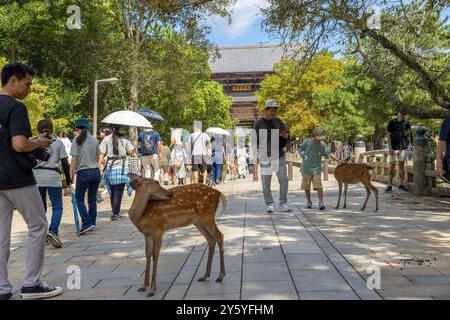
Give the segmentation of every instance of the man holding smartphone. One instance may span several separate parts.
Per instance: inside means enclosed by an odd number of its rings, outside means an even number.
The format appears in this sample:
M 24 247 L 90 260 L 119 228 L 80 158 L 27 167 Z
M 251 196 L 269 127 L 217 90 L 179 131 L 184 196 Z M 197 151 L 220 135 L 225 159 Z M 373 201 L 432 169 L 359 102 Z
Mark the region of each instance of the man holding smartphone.
M 7 268 L 10 252 L 12 220 L 15 208 L 22 215 L 28 226 L 29 233 L 28 238 L 26 267 L 21 295 L 21 299 L 40 299 L 52 297 L 63 293 L 61 288 L 48 286 L 40 280 L 44 262 L 45 244 L 47 233 L 47 219 L 33 173 L 33 161 L 29 160 L 29 154 L 38 150 L 46 150 L 52 142 L 43 134 L 33 140 L 29 139 L 32 135 L 27 109 L 25 105 L 19 101 L 25 99 L 31 91 L 32 77 L 35 73 L 31 68 L 21 63 L 16 62 L 5 65 L 1 72 L 2 88 L 0 94 L 0 228 L 0 300 L 9 300 L 12 296 L 12 285 L 8 280 L 8 272 Z

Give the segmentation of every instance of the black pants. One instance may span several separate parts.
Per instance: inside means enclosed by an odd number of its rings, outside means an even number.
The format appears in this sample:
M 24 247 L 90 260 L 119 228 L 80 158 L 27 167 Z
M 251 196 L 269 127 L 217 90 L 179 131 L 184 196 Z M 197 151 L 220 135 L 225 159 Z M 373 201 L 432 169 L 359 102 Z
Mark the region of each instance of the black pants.
M 125 184 L 120 184 L 116 185 L 112 185 L 110 186 L 111 190 L 111 197 L 110 197 L 112 209 L 112 214 L 115 215 L 119 215 L 120 212 L 122 199 L 124 190 Z

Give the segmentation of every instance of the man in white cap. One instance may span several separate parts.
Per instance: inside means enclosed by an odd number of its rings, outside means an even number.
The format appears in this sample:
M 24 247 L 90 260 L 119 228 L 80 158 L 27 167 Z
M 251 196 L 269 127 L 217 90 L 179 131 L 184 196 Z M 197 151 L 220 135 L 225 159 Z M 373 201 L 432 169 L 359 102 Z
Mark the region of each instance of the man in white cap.
M 299 152 L 303 159 L 301 166 L 302 180 L 302 191 L 304 189 L 307 200 L 307 208 L 312 208 L 311 193 L 311 182 L 313 185 L 313 189 L 318 192 L 319 204 L 319 210 L 325 210 L 325 207 L 323 199 L 323 190 L 321 178 L 322 157 L 329 159 L 331 158 L 339 163 L 340 162 L 323 141 L 325 138 L 325 131 L 319 128 L 316 128 L 313 133 L 313 137 L 304 141 L 300 147 Z
M 276 100 L 267 100 L 265 106 L 264 117 L 255 122 L 254 129 L 253 143 L 256 141 L 252 148 L 258 153 L 258 159 L 261 165 L 261 175 L 262 185 L 265 202 L 267 206 L 267 213 L 274 213 L 274 202 L 271 191 L 272 172 L 275 171 L 280 185 L 280 192 L 279 209 L 283 212 L 290 212 L 291 210 L 287 204 L 288 182 L 285 153 L 289 138 L 289 132 L 282 120 L 276 117 L 279 106 Z

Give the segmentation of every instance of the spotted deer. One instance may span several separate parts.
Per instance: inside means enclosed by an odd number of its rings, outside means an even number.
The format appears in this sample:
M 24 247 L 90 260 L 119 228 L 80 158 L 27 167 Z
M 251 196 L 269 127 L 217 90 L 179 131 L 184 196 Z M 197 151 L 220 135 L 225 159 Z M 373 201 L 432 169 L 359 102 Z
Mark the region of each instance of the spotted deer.
M 144 285 L 138 290 L 142 292 L 149 290 L 147 296 L 153 296 L 156 291 L 156 283 L 157 265 L 163 237 L 166 230 L 195 225 L 207 241 L 209 249 L 206 272 L 198 281 L 206 281 L 211 275 L 211 266 L 216 244 L 218 244 L 220 252 L 220 274 L 215 282 L 221 282 L 225 275 L 224 252 L 223 235 L 216 226 L 215 215 L 221 200 L 224 211 L 226 207 L 226 197 L 217 190 L 208 187 L 202 184 L 196 184 L 178 187 L 167 190 L 160 186 L 158 182 L 152 179 L 148 179 L 134 174 L 129 174 L 132 186 L 136 193 L 129 214 L 130 219 L 136 227 L 145 237 L 146 264 Z M 150 288 L 148 289 L 151 260 L 153 260 L 152 278 Z
M 339 189 L 339 196 L 337 205 L 335 209 L 339 209 L 341 199 L 342 189 L 343 184 L 344 186 L 344 204 L 343 208 L 346 208 L 347 193 L 349 184 L 353 184 L 362 183 L 367 191 L 367 195 L 363 206 L 360 210 L 365 210 L 368 200 L 371 194 L 371 190 L 375 193 L 376 201 L 376 208 L 375 212 L 379 211 L 379 197 L 378 190 L 371 182 L 371 178 L 370 171 L 374 169 L 366 164 L 362 164 L 348 163 L 349 159 L 345 159 L 335 170 L 334 175 L 338 183 Z

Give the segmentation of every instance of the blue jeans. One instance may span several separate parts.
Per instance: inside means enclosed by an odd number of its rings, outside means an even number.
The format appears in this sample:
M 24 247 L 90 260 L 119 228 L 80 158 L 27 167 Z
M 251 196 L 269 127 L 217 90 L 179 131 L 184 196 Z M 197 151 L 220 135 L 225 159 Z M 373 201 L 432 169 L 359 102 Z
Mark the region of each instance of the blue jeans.
M 62 194 L 62 187 L 38 187 L 39 191 L 43 204 L 45 211 L 47 211 L 47 191 L 52 205 L 52 213 L 51 224 L 49 228 L 49 231 L 57 235 L 62 216 L 63 211 Z
M 214 163 L 213 165 L 214 179 L 215 183 L 217 181 L 221 181 L 222 173 L 222 168 L 223 164 Z
M 89 169 L 85 170 L 77 171 L 76 186 L 75 197 L 77 202 L 77 206 L 82 220 L 82 228 L 86 228 L 96 224 L 97 212 L 97 208 L 96 197 L 100 182 L 101 178 L 99 169 Z M 88 199 L 89 213 L 85 204 L 85 196 L 87 190 L 88 195 Z

